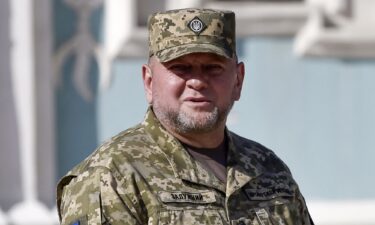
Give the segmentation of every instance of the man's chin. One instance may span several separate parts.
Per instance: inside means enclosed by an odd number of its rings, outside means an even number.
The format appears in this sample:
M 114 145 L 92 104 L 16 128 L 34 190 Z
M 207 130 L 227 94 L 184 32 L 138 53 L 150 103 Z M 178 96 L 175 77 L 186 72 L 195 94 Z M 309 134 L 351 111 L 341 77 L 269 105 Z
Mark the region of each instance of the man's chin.
M 215 128 L 217 126 L 218 120 L 218 114 L 217 110 L 212 111 L 214 112 L 206 112 L 202 111 L 198 112 L 188 112 L 184 111 L 179 113 L 177 119 L 176 124 L 179 128 L 179 130 L 187 132 L 191 131 L 192 132 L 201 132 L 208 131 Z
M 202 106 L 197 106 L 191 107 L 193 106 L 185 107 L 181 108 L 180 113 L 181 113 L 192 116 L 193 117 L 205 117 L 210 116 L 215 113 L 216 113 L 217 108 L 210 105 L 206 105 Z
M 200 109 L 186 110 L 182 110 L 180 111 L 182 112 L 178 113 L 180 118 L 181 117 L 189 118 L 189 120 L 193 121 L 202 122 L 208 120 L 213 120 L 213 118 L 217 119 L 218 115 L 218 112 L 216 108 L 212 108 L 214 109 Z

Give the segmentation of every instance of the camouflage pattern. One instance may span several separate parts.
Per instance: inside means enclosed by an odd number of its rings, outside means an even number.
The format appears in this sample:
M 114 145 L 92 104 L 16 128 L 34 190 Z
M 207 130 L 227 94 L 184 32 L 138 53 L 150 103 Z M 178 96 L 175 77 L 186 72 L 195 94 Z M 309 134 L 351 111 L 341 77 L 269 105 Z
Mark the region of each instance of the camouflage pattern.
M 58 184 L 57 203 L 62 225 L 83 224 L 97 225 L 101 224 L 122 225 L 145 224 L 154 225 L 158 224 L 213 225 L 242 225 L 246 224 L 259 225 L 311 225 L 309 214 L 303 198 L 286 165 L 271 151 L 257 143 L 243 138 L 227 130 L 226 134 L 228 139 L 228 156 L 227 183 L 222 182 L 191 157 L 178 141 L 162 127 L 150 108 L 142 123 L 119 134 L 98 148 L 95 152 L 66 175 Z
M 189 53 L 202 52 L 208 52 L 217 54 L 231 59 L 235 54 L 236 50 L 235 39 L 235 14 L 230 11 L 222 11 L 207 9 L 182 9 L 178 10 L 173 10 L 154 14 L 150 17 L 148 22 L 149 38 L 149 56 L 155 55 L 161 62 L 166 62 Z

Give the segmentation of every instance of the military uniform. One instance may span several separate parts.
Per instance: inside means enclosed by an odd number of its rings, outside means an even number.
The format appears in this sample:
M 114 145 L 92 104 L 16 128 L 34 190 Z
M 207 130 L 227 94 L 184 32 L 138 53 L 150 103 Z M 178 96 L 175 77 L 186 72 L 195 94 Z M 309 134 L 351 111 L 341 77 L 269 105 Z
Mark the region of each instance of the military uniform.
M 58 206 L 62 225 L 81 224 L 99 225 L 103 224 L 120 225 L 135 224 L 194 224 L 198 225 L 215 224 L 241 224 L 264 225 L 268 224 L 297 225 L 310 225 L 309 214 L 303 198 L 286 165 L 271 151 L 259 144 L 241 137 L 227 130 L 228 145 L 227 184 L 222 182 L 189 155 L 180 142 L 165 130 L 161 125 L 150 109 L 147 113 L 144 122 L 119 134 L 100 147 L 89 157 L 66 175 L 60 182 L 58 186 Z
M 172 224 L 217 225 L 241 225 L 245 224 L 260 225 L 308 225 L 312 224 L 303 198 L 286 165 L 271 151 L 259 144 L 241 137 L 225 129 L 227 144 L 226 170 L 227 169 L 226 183 L 222 181 L 190 155 L 179 141 L 164 129 L 150 108 L 147 113 L 145 119 L 142 123 L 119 134 L 97 149 L 93 154 L 62 178 L 57 189 L 57 204 L 62 225 L 98 225 L 102 224 L 121 225 L 139 224 L 160 225 Z M 184 9 L 153 14 L 149 20 L 149 43 L 150 57 L 155 57 L 162 63 L 190 53 L 199 52 L 208 52 L 232 59 L 236 57 L 235 48 L 235 21 L 233 12 L 204 9 Z

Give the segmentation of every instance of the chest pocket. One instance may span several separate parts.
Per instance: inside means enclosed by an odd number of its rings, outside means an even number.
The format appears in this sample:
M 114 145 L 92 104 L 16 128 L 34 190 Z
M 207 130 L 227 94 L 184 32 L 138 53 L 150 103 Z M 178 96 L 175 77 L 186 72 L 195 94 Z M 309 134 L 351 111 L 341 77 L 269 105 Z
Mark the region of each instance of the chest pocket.
M 157 220 L 159 225 L 193 225 L 200 224 L 223 225 L 229 225 L 223 206 L 223 199 L 212 191 L 194 192 L 169 192 L 163 191 L 158 193 L 160 199 L 163 203 L 163 207 L 159 211 Z
M 198 224 L 223 225 L 229 225 L 225 217 L 225 213 L 224 209 L 201 208 L 203 209 L 192 209 L 170 210 L 161 210 L 159 214 L 158 223 L 160 225 L 194 225 Z
M 272 223 L 268 212 L 263 208 L 262 209 L 254 210 L 256 211 L 252 212 L 253 216 L 252 215 L 253 219 L 246 218 L 242 218 L 237 220 L 232 221 L 232 225 L 270 225 L 274 224 Z
M 232 220 L 231 223 L 233 225 L 285 225 L 290 224 L 290 223 L 286 223 L 285 220 L 278 215 L 276 214 L 271 214 L 267 208 L 259 208 L 261 209 L 256 209 L 252 212 L 251 212 L 249 217 L 252 219 L 246 218 L 241 218 L 236 220 Z M 296 224 L 292 223 L 291 224 L 295 225 Z

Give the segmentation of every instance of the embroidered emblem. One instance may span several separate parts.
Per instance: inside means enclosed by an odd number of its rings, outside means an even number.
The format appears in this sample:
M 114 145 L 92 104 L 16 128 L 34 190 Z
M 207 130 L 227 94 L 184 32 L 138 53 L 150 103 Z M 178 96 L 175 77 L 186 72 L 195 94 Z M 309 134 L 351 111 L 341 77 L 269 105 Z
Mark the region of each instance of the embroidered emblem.
M 198 35 L 207 27 L 198 17 L 194 17 L 188 24 L 189 28 L 195 33 Z
M 278 197 L 289 197 L 293 196 L 293 193 L 291 189 L 285 188 L 266 188 L 262 189 L 246 189 L 245 191 L 249 197 L 250 198 L 253 200 L 263 200 L 272 199 Z

